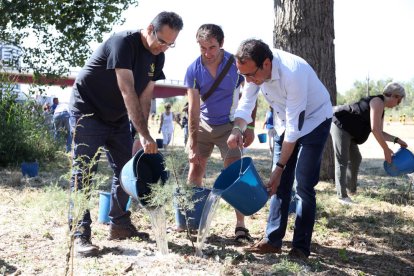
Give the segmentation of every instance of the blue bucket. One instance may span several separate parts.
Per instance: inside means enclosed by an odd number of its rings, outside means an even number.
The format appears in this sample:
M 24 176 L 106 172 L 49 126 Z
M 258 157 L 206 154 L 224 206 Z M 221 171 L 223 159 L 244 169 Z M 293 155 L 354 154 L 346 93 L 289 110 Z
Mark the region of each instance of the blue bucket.
M 265 143 L 267 141 L 267 137 L 265 133 L 261 133 L 263 134 L 258 134 L 259 142 L 261 143 Z
M 147 204 L 146 196 L 151 193 L 150 185 L 159 182 L 160 179 L 162 184 L 164 184 L 168 178 L 168 173 L 165 169 L 165 164 L 163 155 L 161 153 L 153 154 L 145 154 L 143 149 L 141 149 L 123 166 L 120 177 L 121 179 L 120 183 L 125 192 L 144 206 Z
M 266 203 L 268 199 L 268 194 L 262 181 L 253 164 L 252 158 L 248 157 L 243 157 L 243 158 L 231 164 L 229 167 L 225 168 L 216 180 L 214 184 L 214 189 L 221 190 L 222 192 L 221 197 L 236 209 L 246 216 L 252 215 L 262 208 Z
M 34 177 L 35 177 L 38 175 L 39 169 L 39 163 L 37 162 L 25 162 L 21 163 L 21 169 L 23 176 Z
M 157 147 L 160 149 L 164 148 L 163 147 L 163 139 L 156 139 Z
M 404 174 L 409 174 L 413 172 L 414 172 L 414 156 L 411 151 L 405 148 L 400 148 L 392 157 L 392 161 L 393 162 L 389 163 L 386 161 L 384 161 L 384 168 L 387 173 L 391 176 L 398 176 Z
M 109 224 L 110 220 L 109 216 L 110 206 L 111 193 L 110 192 L 106 192 L 100 191 L 99 194 L 99 205 L 98 218 L 98 222 L 104 224 Z M 129 199 L 126 206 L 126 210 L 130 209 L 131 202 L 131 198 L 129 198 Z
M 111 193 L 109 192 L 99 192 L 99 202 L 98 221 L 99 223 L 108 224 L 110 221 L 109 215 L 110 207 L 110 201 Z
M 194 189 L 193 187 L 194 193 L 191 200 L 194 202 L 194 209 L 186 212 L 186 215 L 188 219 L 189 228 L 196 230 L 198 229 L 202 213 L 207 199 L 211 191 L 211 189 L 195 187 Z M 175 218 L 177 227 L 184 229 L 186 229 L 186 221 L 185 217 L 182 213 L 178 204 L 176 202 L 175 207 Z M 177 190 L 177 195 L 179 192 Z

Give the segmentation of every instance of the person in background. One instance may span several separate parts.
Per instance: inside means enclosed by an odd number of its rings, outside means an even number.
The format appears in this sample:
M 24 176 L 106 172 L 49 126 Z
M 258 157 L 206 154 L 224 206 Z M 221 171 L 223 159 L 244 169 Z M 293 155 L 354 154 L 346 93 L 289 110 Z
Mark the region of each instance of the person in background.
M 187 87 L 189 122 L 188 155 L 190 167 L 188 177 L 188 184 L 198 187 L 202 187 L 202 179 L 205 174 L 207 162 L 215 146 L 219 147 L 225 168 L 235 161 L 240 159 L 241 154 L 239 149 L 229 149 L 226 142 L 233 126 L 233 115 L 239 99 L 240 88 L 244 81 L 243 77 L 237 73 L 237 69 L 233 61 L 229 70 L 213 93 L 204 102 L 200 99 L 212 86 L 232 55 L 223 49 L 224 39 L 224 33 L 220 26 L 213 24 L 202 24 L 196 34 L 196 40 L 199 45 L 201 54 L 187 69 L 184 82 Z M 235 237 L 236 241 L 251 240 L 249 232 L 245 225 L 244 215 L 236 210 L 236 218 Z M 248 147 L 254 140 L 254 127 L 252 123 L 246 136 L 243 146 Z
M 59 99 L 56 97 L 55 96 L 52 100 L 52 104 L 50 108 L 51 112 L 54 113 L 56 108 L 59 104 Z
M 357 189 L 357 176 L 362 158 L 358 146 L 367 140 L 371 131 L 384 153 L 384 159 L 390 163 L 393 152 L 388 146 L 386 142 L 398 143 L 402 147 L 407 147 L 406 142 L 401 139 L 383 131 L 384 113 L 384 108 L 393 108 L 399 105 L 401 101 L 405 96 L 405 89 L 399 84 L 395 82 L 391 82 L 386 85 L 383 91 L 382 95 L 378 95 L 361 98 L 359 101 L 352 104 L 337 106 L 334 109 L 333 123 L 331 129 L 331 135 L 333 143 L 335 158 L 335 182 L 337 194 L 340 204 L 350 204 L 354 203 L 347 193 L 355 194 Z
M 54 138 L 55 140 L 59 140 L 62 134 L 64 138 L 65 142 L 66 152 L 70 152 L 71 150 L 72 138 L 69 121 L 70 115 L 69 105 L 66 103 L 59 103 L 55 109 L 53 116 L 53 120 Z
M 273 123 L 273 116 L 274 118 L 273 110 L 272 106 L 269 106 L 269 108 L 266 112 L 265 120 L 262 128 L 267 130 L 269 147 L 270 153 L 272 157 L 273 155 L 273 146 L 275 131 Z
M 181 127 L 183 128 L 184 136 L 184 147 L 187 143 L 188 137 L 188 103 L 187 101 L 182 111 L 184 114 L 181 120 Z
M 264 239 L 252 246 L 245 248 L 246 252 L 261 254 L 274 253 L 281 253 L 283 239 L 286 232 L 291 192 L 295 179 L 297 183 L 297 203 L 295 224 L 292 245 L 289 255 L 298 258 L 307 258 L 310 254 L 310 248 L 316 211 L 316 193 L 314 188 L 318 182 L 323 150 L 329 134 L 332 115 L 332 107 L 329 93 L 317 76 L 314 70 L 305 60 L 295 55 L 276 49 L 271 50 L 263 41 L 256 39 L 249 39 L 242 42 L 236 53 L 236 64 L 239 71 L 245 78 L 247 83 L 243 87 L 242 96 L 236 111 L 234 126 L 228 141 L 229 148 L 235 149 L 242 146 L 247 123 L 252 121 L 251 114 L 260 90 L 268 103 L 273 107 L 275 113 L 274 124 L 276 132 L 274 147 L 273 167 L 267 187 L 271 197 L 270 201 L 269 216 Z
M 49 103 L 47 101 L 42 107 L 43 111 L 42 115 L 44 116 L 44 122 L 46 126 L 47 126 L 49 130 L 52 130 L 53 126 L 52 122 L 53 118 L 53 113 L 51 112 L 51 108 Z
M 160 125 L 158 133 L 162 132 L 163 138 L 163 148 L 166 150 L 172 139 L 173 134 L 174 130 L 174 114 L 171 110 L 171 105 L 172 104 L 168 103 L 164 105 L 165 111 L 166 112 L 161 113 L 160 121 Z
M 158 14 L 145 29 L 115 33 L 97 48 L 78 75 L 73 86 L 71 98 L 71 114 L 70 121 L 72 133 L 74 132 L 73 166 L 71 182 L 72 190 L 82 190 L 90 195 L 92 178 L 98 167 L 90 163 L 96 159 L 95 155 L 100 148 L 105 147 L 108 161 L 113 171 L 109 217 L 110 221 L 108 240 L 119 240 L 134 237 L 142 239 L 148 239 L 149 235 L 143 232 L 138 232 L 131 221 L 130 212 L 125 209 L 130 196 L 122 188 L 120 184 L 120 173 L 125 164 L 131 159 L 132 141 L 129 119 L 142 138 L 142 145 L 146 154 L 154 154 L 158 152 L 156 143 L 150 134 L 148 127 L 148 120 L 155 81 L 165 78 L 163 71 L 166 50 L 174 47 L 177 37 L 183 26 L 183 22 L 180 16 L 173 12 L 163 12 Z M 69 220 L 70 226 L 74 227 L 75 247 L 76 254 L 80 256 L 96 256 L 99 252 L 99 248 L 91 243 L 91 216 L 89 210 L 85 210 L 79 220 L 72 225 L 72 216 Z

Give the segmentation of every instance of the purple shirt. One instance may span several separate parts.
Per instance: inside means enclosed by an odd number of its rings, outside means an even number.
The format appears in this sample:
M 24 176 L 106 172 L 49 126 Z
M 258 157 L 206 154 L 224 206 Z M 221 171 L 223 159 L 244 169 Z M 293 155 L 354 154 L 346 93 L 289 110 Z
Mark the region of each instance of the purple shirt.
M 240 90 L 240 85 L 245 79 L 237 73 L 237 68 L 234 62 L 224 78 L 216 89 L 205 102 L 201 101 L 200 112 L 200 118 L 211 125 L 221 125 L 233 121 L 234 117 L 234 112 L 237 107 Z M 196 89 L 200 92 L 200 96 L 206 94 L 215 81 L 206 67 L 202 63 L 201 55 L 187 68 L 184 83 L 187 88 Z M 231 54 L 225 51 L 224 52 L 224 56 L 219 66 L 216 77 L 218 77 L 225 66 Z

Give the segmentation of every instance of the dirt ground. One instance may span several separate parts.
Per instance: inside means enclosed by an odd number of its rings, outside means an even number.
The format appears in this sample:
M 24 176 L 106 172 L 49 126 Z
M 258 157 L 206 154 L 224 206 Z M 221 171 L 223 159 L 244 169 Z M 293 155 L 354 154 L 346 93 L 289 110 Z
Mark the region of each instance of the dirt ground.
M 304 262 L 287 257 L 291 244 L 293 221 L 291 216 L 281 255 L 271 254 L 265 255 L 245 254 L 242 249 L 249 244 L 234 242 L 235 215 L 232 208 L 222 200 L 213 221 L 209 236 L 203 250 L 204 257 L 195 257 L 193 247 L 186 234 L 168 230 L 169 254 L 165 256 L 158 253 L 148 214 L 133 201 L 132 208 L 132 220 L 139 230 L 149 232 L 152 238 L 148 242 L 137 240 L 107 241 L 108 225 L 97 223 L 98 207 L 98 196 L 92 197 L 93 242 L 100 247 L 100 256 L 95 258 L 73 258 L 67 263 L 68 231 L 67 227 L 68 183 L 61 176 L 67 173 L 68 165 L 63 162 L 43 169 L 37 178 L 23 178 L 18 170 L 0 169 L 0 226 L 0 275 L 65 275 L 67 267 L 71 268 L 73 275 L 414 275 L 414 199 L 408 188 L 414 180 L 407 177 L 394 178 L 387 176 L 382 168 L 383 157 L 381 149 L 372 137 L 360 148 L 364 158 L 359 178 L 360 192 L 354 197 L 358 204 L 350 207 L 341 206 L 336 200 L 333 182 L 321 182 L 317 187 L 318 208 L 310 259 Z M 245 154 L 253 157 L 256 168 L 266 182 L 269 172 L 270 158 L 266 144 L 260 144 L 257 140 Z M 267 204 L 262 210 L 246 219 L 247 225 L 256 241 L 263 236 L 268 210 Z M 395 124 L 385 126 L 385 131 L 404 139 L 414 151 L 414 125 Z M 210 164 L 206 181 L 212 183 L 220 171 L 220 163 L 216 152 L 216 161 Z M 174 227 L 174 211 L 171 205 L 166 207 L 167 227 Z M 177 146 L 182 141 L 176 140 Z

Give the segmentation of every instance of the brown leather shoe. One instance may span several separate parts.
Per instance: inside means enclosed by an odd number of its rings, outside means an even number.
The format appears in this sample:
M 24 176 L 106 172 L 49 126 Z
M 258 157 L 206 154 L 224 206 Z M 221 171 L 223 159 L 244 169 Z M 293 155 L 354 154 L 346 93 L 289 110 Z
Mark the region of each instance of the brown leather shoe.
M 90 238 L 84 237 L 76 237 L 74 243 L 74 248 L 77 256 L 82 257 L 90 257 L 97 256 L 99 252 L 99 248 L 91 243 L 91 242 Z
M 279 254 L 282 252 L 281 248 L 275 247 L 271 245 L 266 241 L 265 240 L 261 240 L 261 241 L 253 245 L 254 246 L 244 248 L 244 251 L 250 253 L 262 254 L 275 253 Z
M 110 227 L 109 235 L 108 240 L 121 240 L 129 238 L 136 237 L 140 238 L 142 240 L 149 240 L 149 234 L 144 232 L 138 232 L 134 225 L 130 224 L 124 225 L 119 225 L 111 224 Z
M 297 248 L 292 248 L 289 253 L 289 257 L 297 259 L 306 260 L 308 258 L 303 251 Z

